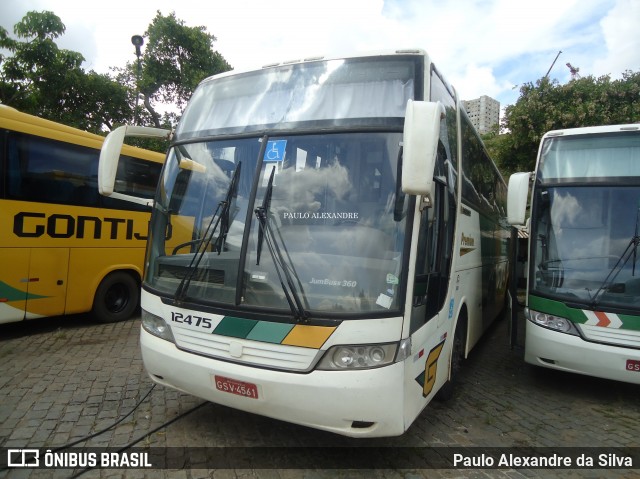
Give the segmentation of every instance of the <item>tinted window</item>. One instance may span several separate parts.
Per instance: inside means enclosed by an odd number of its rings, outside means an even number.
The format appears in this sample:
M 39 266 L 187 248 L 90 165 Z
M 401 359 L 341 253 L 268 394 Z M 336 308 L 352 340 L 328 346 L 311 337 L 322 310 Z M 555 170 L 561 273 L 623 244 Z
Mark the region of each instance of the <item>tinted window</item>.
M 97 187 L 97 174 L 99 155 L 99 150 L 19 133 L 9 133 L 6 141 L 7 177 L 6 195 L 8 199 L 93 207 L 105 207 L 119 209 L 139 209 L 144 207 L 117 200 L 105 198 L 99 195 Z M 135 158 L 123 156 L 120 162 L 116 182 L 116 191 L 149 198 L 153 197 L 159 176 L 161 165 Z
M 462 182 L 462 192 L 463 200 L 478 210 L 488 215 L 504 215 L 506 198 L 506 187 L 504 181 L 486 152 L 480 139 L 467 116 L 463 112 L 461 125 L 462 137 L 462 171 L 463 175 Z

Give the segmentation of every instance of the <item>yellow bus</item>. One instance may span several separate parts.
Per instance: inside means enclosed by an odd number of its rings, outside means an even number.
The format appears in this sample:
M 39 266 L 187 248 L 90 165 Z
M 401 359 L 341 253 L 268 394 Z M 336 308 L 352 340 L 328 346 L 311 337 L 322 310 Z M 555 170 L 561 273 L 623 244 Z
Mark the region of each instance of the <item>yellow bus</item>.
M 98 162 L 103 137 L 20 112 L 8 106 L 0 105 L 0 265 L 0 323 L 91 311 L 96 320 L 106 322 L 126 320 L 138 309 L 150 209 L 143 205 L 101 196 L 97 190 Z M 155 192 L 164 158 L 161 154 L 133 147 L 124 147 L 116 181 L 116 191 L 151 199 Z

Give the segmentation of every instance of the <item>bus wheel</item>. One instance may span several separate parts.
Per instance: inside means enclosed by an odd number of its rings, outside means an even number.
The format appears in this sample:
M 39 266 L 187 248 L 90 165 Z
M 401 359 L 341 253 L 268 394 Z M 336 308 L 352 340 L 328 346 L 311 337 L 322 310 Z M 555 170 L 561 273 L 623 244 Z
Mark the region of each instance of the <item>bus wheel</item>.
M 464 318 L 460 318 L 456 327 L 452 347 L 450 368 L 451 372 L 449 380 L 445 383 L 437 393 L 435 397 L 440 401 L 447 401 L 451 399 L 453 395 L 456 378 L 461 366 L 464 356 L 464 337 L 465 333 L 464 328 L 465 323 Z
M 102 281 L 97 289 L 92 310 L 93 315 L 98 322 L 114 322 L 126 320 L 134 313 L 138 306 L 140 296 L 139 285 L 132 275 L 122 271 L 119 271 L 108 274 Z

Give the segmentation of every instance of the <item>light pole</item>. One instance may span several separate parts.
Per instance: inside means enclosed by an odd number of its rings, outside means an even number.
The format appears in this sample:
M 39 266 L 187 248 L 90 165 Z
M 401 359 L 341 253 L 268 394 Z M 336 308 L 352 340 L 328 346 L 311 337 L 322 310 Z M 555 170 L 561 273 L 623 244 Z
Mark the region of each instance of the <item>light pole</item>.
M 139 35 L 135 35 L 131 37 L 131 43 L 135 46 L 136 50 L 137 62 L 136 87 L 135 117 L 134 124 L 138 125 L 138 114 L 139 92 L 139 83 L 141 71 L 141 62 L 140 58 L 141 54 L 141 49 L 140 49 L 144 42 L 143 37 Z

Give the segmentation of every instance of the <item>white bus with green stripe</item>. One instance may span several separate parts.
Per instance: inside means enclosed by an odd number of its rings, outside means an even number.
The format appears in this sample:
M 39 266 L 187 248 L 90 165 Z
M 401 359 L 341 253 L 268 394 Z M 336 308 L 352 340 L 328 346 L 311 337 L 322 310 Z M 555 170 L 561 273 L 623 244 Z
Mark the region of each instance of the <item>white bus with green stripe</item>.
M 525 345 L 525 361 L 535 365 L 571 372 L 640 384 L 640 267 L 637 250 L 640 241 L 640 124 L 629 124 L 550 131 L 542 138 L 535 173 L 516 173 L 510 178 L 508 206 L 510 224 L 524 225 L 530 189 L 529 250 Z
M 153 381 L 233 408 L 354 437 L 401 435 L 437 393 L 446 398 L 459 365 L 505 305 L 508 268 L 506 206 L 506 184 L 488 156 L 457 95 L 422 50 L 410 50 L 332 59 L 316 58 L 272 65 L 254 71 L 225 73 L 206 80 L 196 89 L 172 137 L 151 218 L 142 295 L 141 349 L 145 366 Z M 165 134 L 148 128 L 122 127 L 107 138 L 100 163 L 101 192 L 109 196 L 120 144 L 126 134 Z M 165 245 L 167 233 L 189 235 L 191 240 L 168 250 Z

